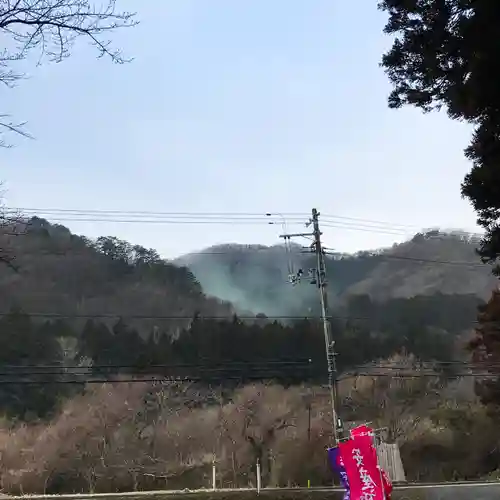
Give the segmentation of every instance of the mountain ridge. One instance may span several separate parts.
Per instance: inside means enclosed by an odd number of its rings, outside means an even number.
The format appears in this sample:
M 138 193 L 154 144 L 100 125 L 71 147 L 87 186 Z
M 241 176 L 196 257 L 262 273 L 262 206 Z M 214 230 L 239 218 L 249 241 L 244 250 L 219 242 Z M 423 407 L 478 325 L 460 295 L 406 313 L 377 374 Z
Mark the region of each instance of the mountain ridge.
M 119 317 L 127 318 L 129 324 L 145 332 L 157 328 L 174 332 L 185 327 L 195 313 L 210 316 L 230 317 L 234 312 L 232 305 L 216 298 L 206 296 L 197 280 L 187 268 L 175 265 L 161 258 L 155 250 L 128 243 L 115 237 L 101 237 L 94 240 L 73 234 L 68 228 L 35 217 L 30 220 L 22 234 L 13 237 L 8 227 L 0 230 L 0 248 L 6 249 L 16 258 L 13 262 L 17 268 L 17 272 L 5 265 L 0 266 L 0 298 L 3 312 L 12 308 L 20 308 L 34 316 L 71 318 L 82 326 L 86 319 L 103 317 L 106 321 L 116 321 Z
M 300 316 L 315 316 L 319 314 L 317 288 L 308 284 L 308 270 L 316 266 L 315 256 L 300 245 L 222 244 L 169 261 L 161 258 L 155 250 L 132 244 L 114 237 L 103 237 L 93 240 L 73 234 L 66 227 L 35 217 L 30 220 L 25 235 L 13 236 L 6 230 L 0 236 L 0 248 L 9 248 L 16 257 L 17 274 L 5 265 L 0 268 L 0 297 L 5 309 L 19 307 L 28 312 L 86 318 L 110 315 L 127 318 L 132 325 L 148 331 L 157 328 L 176 331 L 185 327 L 194 314 L 227 318 L 236 313 L 250 316 L 259 314 L 283 319 Z M 460 232 L 442 233 L 432 230 L 390 247 L 350 254 L 328 252 L 326 259 L 330 301 L 333 310 L 339 310 L 353 297 L 366 295 L 373 301 L 384 301 L 439 294 L 477 296 L 484 301 L 497 284 L 489 266 L 481 263 L 475 251 L 477 240 Z M 296 287 L 289 284 L 289 274 L 302 269 L 304 277 Z
M 476 253 L 477 236 L 458 231 L 444 232 L 434 229 L 423 233 L 418 233 L 406 242 L 394 244 L 390 247 L 350 254 L 340 253 L 325 256 L 330 294 L 333 305 L 341 305 L 347 297 L 354 295 L 368 295 L 376 301 L 385 301 L 394 298 L 407 298 L 438 293 L 449 295 L 475 295 L 486 300 L 498 281 L 491 273 L 491 266 L 482 263 Z M 304 253 L 303 247 L 294 244 L 287 253 L 285 245 L 262 246 L 255 245 L 223 244 L 210 247 L 199 252 L 188 254 L 173 261 L 190 269 L 208 295 L 231 301 L 236 308 L 273 315 L 306 314 L 317 304 L 317 291 L 312 287 L 306 287 L 307 278 L 303 279 L 300 285 L 293 287 L 288 282 L 289 265 L 293 265 L 293 270 L 303 269 L 306 276 L 308 268 L 315 268 L 315 257 Z

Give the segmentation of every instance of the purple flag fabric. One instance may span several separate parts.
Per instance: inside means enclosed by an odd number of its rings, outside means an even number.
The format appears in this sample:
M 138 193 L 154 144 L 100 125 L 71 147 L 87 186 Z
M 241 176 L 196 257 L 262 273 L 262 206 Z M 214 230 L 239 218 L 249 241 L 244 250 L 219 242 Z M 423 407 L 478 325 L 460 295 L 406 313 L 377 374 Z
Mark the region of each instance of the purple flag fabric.
M 340 481 L 345 490 L 344 496 L 344 500 L 350 500 L 350 489 L 347 474 L 345 469 L 343 463 L 342 459 L 340 455 L 340 451 L 338 447 L 333 448 L 329 448 L 327 451 L 329 462 L 334 472 L 339 475 Z

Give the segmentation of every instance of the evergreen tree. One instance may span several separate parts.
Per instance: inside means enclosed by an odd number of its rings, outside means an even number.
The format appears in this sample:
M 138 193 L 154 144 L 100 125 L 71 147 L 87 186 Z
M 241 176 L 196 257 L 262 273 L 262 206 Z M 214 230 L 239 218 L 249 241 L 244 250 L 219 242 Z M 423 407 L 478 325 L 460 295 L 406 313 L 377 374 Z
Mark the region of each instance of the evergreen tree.
M 81 334 L 78 339 L 78 359 L 82 360 L 86 358 L 90 359 L 94 365 L 104 366 L 114 364 L 115 360 L 114 354 L 115 344 L 112 334 L 107 326 L 103 323 L 92 320 L 88 320 L 85 325 Z
M 389 107 L 398 108 L 404 105 L 412 105 L 427 111 L 444 107 L 452 119 L 467 121 L 476 127 L 465 156 L 472 161 L 473 168 L 465 178 L 461 193 L 470 200 L 478 215 L 478 223 L 486 229 L 479 251 L 484 261 L 495 261 L 500 255 L 500 113 L 500 95 L 498 91 L 500 84 L 500 45 L 498 41 L 498 27 L 500 23 L 500 3 L 494 0 L 477 0 L 473 1 L 455 0 L 382 0 L 378 6 L 390 15 L 385 28 L 386 33 L 395 36 L 392 48 L 383 56 L 382 63 L 394 87 L 389 98 Z
M 112 344 L 110 356 L 116 366 L 122 366 L 118 371 L 126 373 L 141 373 L 151 362 L 146 351 L 146 344 L 137 331 L 128 326 L 121 317 L 113 327 L 112 334 Z
M 489 372 L 488 377 L 482 379 L 478 377 L 476 379 L 476 391 L 483 403 L 491 407 L 500 409 L 500 291 L 497 290 L 493 292 L 489 302 L 481 307 L 478 317 L 478 326 L 475 332 L 475 336 L 469 344 L 469 348 L 472 353 L 472 358 L 474 362 L 484 366 L 481 370 Z
M 46 324 L 40 327 L 33 323 L 30 317 L 19 310 L 14 310 L 0 320 L 0 410 L 10 416 L 24 418 L 47 415 L 54 409 L 63 390 L 62 386 L 58 383 L 63 374 L 63 353 L 57 338 L 52 332 L 48 333 Z

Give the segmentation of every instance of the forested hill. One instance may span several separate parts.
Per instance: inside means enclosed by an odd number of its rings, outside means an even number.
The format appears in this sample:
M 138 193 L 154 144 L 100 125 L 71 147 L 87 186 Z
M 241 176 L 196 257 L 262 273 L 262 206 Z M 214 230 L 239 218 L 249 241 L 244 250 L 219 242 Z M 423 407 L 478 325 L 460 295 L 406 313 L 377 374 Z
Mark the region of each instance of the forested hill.
M 14 388 L 4 384 L 0 390 L 0 412 L 27 418 L 27 409 L 36 416 L 53 412 L 61 398 L 72 397 L 85 376 L 101 380 L 123 375 L 143 375 L 164 376 L 170 367 L 185 367 L 174 376 L 187 376 L 204 381 L 215 379 L 222 381 L 272 378 L 287 383 L 320 380 L 325 375 L 324 338 L 317 319 L 298 319 L 301 315 L 318 316 L 316 287 L 304 283 L 293 288 L 286 283 L 287 265 L 281 248 L 249 247 L 227 247 L 195 256 L 216 279 L 222 268 L 233 281 L 224 281 L 235 289 L 207 289 L 215 295 L 233 300 L 240 311 L 250 310 L 281 318 L 257 318 L 253 321 L 235 317 L 233 306 L 216 298 L 208 298 L 192 271 L 161 259 L 156 252 L 112 237 L 103 237 L 93 241 L 73 234 L 66 228 L 34 217 L 23 234 L 11 235 L 11 230 L 0 233 L 0 251 L 15 256 L 16 271 L 0 265 L 0 362 L 2 366 L 43 368 L 59 366 L 60 370 L 27 374 L 28 384 Z M 410 298 L 394 298 L 378 301 L 360 291 L 356 295 L 349 292 L 356 286 L 378 280 L 377 269 L 384 265 L 393 271 L 385 278 L 389 289 L 412 278 L 412 269 L 424 270 L 410 262 L 391 260 L 410 248 L 429 248 L 428 238 L 417 237 L 413 241 L 375 255 L 361 255 L 328 261 L 331 289 L 337 293 L 337 302 L 332 309 L 332 327 L 340 356 L 339 370 L 348 370 L 364 363 L 384 359 L 401 352 L 410 353 L 419 359 L 448 361 L 466 356 L 461 338 L 471 333 L 480 300 L 478 293 L 466 294 L 466 286 L 457 294 L 429 293 Z M 274 369 L 271 374 L 267 365 L 286 360 L 306 362 L 306 366 Z M 313 258 L 293 248 L 293 258 L 306 269 L 314 265 Z M 436 266 L 444 280 L 447 272 L 471 273 L 469 266 Z M 490 278 L 474 264 L 472 277 L 487 288 Z M 453 249 L 472 250 L 468 243 L 447 238 Z M 44 389 L 29 384 L 43 378 Z M 403 277 L 400 283 L 393 281 L 399 269 Z M 210 276 L 198 274 L 198 279 L 203 282 Z M 466 259 L 456 254 L 449 259 Z
M 228 317 L 234 313 L 233 303 L 238 312 L 283 316 L 317 315 L 317 288 L 308 284 L 307 270 L 315 266 L 314 255 L 304 254 L 302 247 L 294 246 L 288 254 L 282 247 L 227 245 L 210 248 L 200 253 L 186 256 L 172 263 L 162 260 L 156 251 L 128 243 L 113 237 L 102 237 L 94 241 L 73 234 L 66 228 L 35 217 L 21 235 L 1 234 L 0 248 L 15 256 L 16 272 L 6 266 L 0 266 L 0 297 L 3 312 L 14 306 L 31 313 L 40 313 L 41 317 L 61 316 L 83 319 L 113 317 L 110 323 L 120 316 L 133 326 L 149 332 L 156 326 L 173 330 L 186 326 L 185 318 L 190 318 L 196 313 L 202 316 Z M 349 296 L 368 295 L 374 302 L 433 294 L 476 296 L 484 300 L 496 283 L 488 266 L 481 264 L 475 253 L 475 243 L 458 233 L 442 234 L 431 232 L 417 235 L 409 241 L 379 251 L 345 255 L 327 256 L 330 295 L 335 309 L 345 307 Z M 288 271 L 304 270 L 306 278 L 297 286 L 291 286 L 287 280 Z
M 343 303 L 348 296 L 368 294 L 375 301 L 383 301 L 393 298 L 406 298 L 439 293 L 449 295 L 475 295 L 482 299 L 486 299 L 498 281 L 491 274 L 491 268 L 481 263 L 475 251 L 477 242 L 459 232 L 442 233 L 437 231 L 416 234 L 411 240 L 385 249 L 348 255 L 327 256 L 329 287 L 334 304 Z M 223 245 L 206 249 L 202 252 L 184 256 L 178 262 L 188 266 L 199 281 L 206 293 L 231 301 L 239 308 L 256 312 L 262 311 L 270 315 L 306 314 L 315 308 L 317 303 L 317 290 L 304 279 L 301 284 L 293 287 L 287 282 L 288 267 L 291 262 L 295 271 L 301 267 L 306 272 L 315 265 L 313 257 L 303 253 L 302 247 L 294 246 L 288 254 L 283 246 L 264 247 L 260 246 Z
M 133 245 L 113 237 L 102 237 L 95 241 L 73 234 L 64 226 L 50 224 L 46 220 L 34 217 L 20 234 L 12 235 L 10 229 L 1 234 L 0 248 L 12 255 L 17 272 L 4 265 L 0 266 L 0 289 L 1 313 L 14 306 L 30 313 L 40 313 L 40 318 L 60 317 L 74 319 L 79 317 L 81 325 L 89 318 L 109 319 L 112 323 L 120 315 L 131 325 L 150 332 L 153 327 L 167 328 L 171 331 L 186 325 L 185 317 L 190 318 L 195 314 L 226 317 L 232 315 L 232 307 L 227 303 L 205 296 L 199 283 L 187 268 L 177 266 L 162 260 L 156 251 Z

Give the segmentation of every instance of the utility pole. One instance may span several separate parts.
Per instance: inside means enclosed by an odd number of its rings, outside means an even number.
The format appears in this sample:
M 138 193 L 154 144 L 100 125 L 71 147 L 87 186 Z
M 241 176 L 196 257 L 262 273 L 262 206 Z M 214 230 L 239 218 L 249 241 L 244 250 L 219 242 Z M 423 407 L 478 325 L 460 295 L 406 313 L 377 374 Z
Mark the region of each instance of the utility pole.
M 336 355 L 334 348 L 335 343 L 332 336 L 328 305 L 326 270 L 324 255 L 321 239 L 321 232 L 319 226 L 319 212 L 313 207 L 311 221 L 313 228 L 314 243 L 312 245 L 317 258 L 316 277 L 316 283 L 320 292 L 321 312 L 324 334 L 325 346 L 328 374 L 328 383 L 330 394 L 335 443 L 337 443 L 339 436 L 342 432 L 342 422 L 338 413 L 340 406 L 338 398 Z
M 342 422 L 339 416 L 340 403 L 338 396 L 338 385 L 336 363 L 334 346 L 335 342 L 332 338 L 331 326 L 328 307 L 326 268 L 324 257 L 324 252 L 321 240 L 321 232 L 319 226 L 319 219 L 320 213 L 313 207 L 311 220 L 305 226 L 313 226 L 313 233 L 307 233 L 285 234 L 280 236 L 286 241 L 293 237 L 304 237 L 311 236 L 315 239 L 310 247 L 315 254 L 317 259 L 316 269 L 310 270 L 311 283 L 317 285 L 320 293 L 321 311 L 321 315 L 324 333 L 326 360 L 327 358 L 328 379 L 333 425 L 333 433 L 335 444 L 337 444 L 342 434 Z M 299 270 L 291 283 L 299 282 L 304 271 Z

